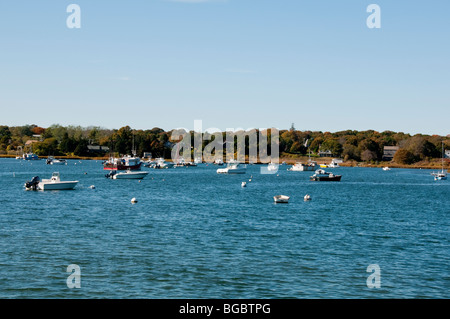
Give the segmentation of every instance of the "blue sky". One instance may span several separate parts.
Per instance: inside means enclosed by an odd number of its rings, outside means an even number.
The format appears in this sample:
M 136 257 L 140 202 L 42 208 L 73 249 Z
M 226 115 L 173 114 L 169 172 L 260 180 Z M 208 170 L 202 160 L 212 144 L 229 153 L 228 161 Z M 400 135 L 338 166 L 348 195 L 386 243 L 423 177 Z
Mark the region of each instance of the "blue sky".
M 46 127 L 55 124 L 119 128 L 126 125 L 139 129 L 184 127 L 193 130 L 194 120 L 203 120 L 203 128 L 256 128 L 275 127 L 286 130 L 293 122 L 299 130 L 337 131 L 346 129 L 365 130 L 369 129 L 401 131 L 409 133 L 450 134 L 448 123 L 450 116 L 450 0 L 425 1 L 299 0 L 140 0 L 120 1 L 52 0 L 32 1 L 0 1 L 0 124 L 13 125 L 35 124 Z M 71 2 L 81 6 L 81 29 L 70 29 L 66 27 L 67 7 Z M 381 8 L 381 29 L 370 29 L 366 26 L 367 6 L 376 2 Z

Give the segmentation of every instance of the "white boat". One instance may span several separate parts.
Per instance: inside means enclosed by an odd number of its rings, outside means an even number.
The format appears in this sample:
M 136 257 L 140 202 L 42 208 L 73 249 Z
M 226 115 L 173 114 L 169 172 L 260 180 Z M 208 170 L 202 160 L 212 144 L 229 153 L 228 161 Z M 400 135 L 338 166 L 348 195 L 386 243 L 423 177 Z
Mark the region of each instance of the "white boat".
M 308 194 L 304 196 L 304 201 L 311 201 L 312 199 L 310 195 Z
M 246 184 L 246 182 L 242 182 L 241 185 L 242 187 L 246 187 L 247 182 Z
M 233 162 L 228 164 L 226 168 L 223 168 L 217 169 L 217 173 L 220 174 L 245 174 L 246 172 L 246 168 L 245 166 L 241 166 L 239 163 Z
M 216 159 L 214 162 L 215 165 L 220 165 L 220 166 L 224 164 L 224 162 L 220 159 Z
M 330 168 L 339 168 L 340 166 L 339 164 L 343 162 L 341 159 L 333 159 L 329 165 L 327 166 Z
M 155 164 L 150 167 L 152 167 L 156 169 L 165 169 L 174 167 L 175 164 L 172 162 L 165 162 L 164 158 L 158 158 L 155 160 Z
M 150 172 L 144 171 L 134 171 L 128 170 L 126 171 L 120 171 L 122 172 L 113 171 L 106 175 L 106 177 L 113 179 L 142 179 L 146 177 L 149 173 Z
M 316 170 L 318 165 L 317 164 L 315 161 L 311 161 L 306 164 L 305 164 L 298 162 L 289 169 L 287 170 L 292 171 L 314 171 Z
M 277 203 L 288 203 L 288 202 L 290 198 L 289 196 L 283 195 L 276 195 L 278 196 L 274 196 L 274 202 Z
M 389 171 L 392 170 L 388 167 L 383 167 L 382 169 L 385 171 Z
M 435 181 L 442 180 L 447 180 L 447 172 L 444 171 L 444 145 L 442 141 L 442 167 L 441 171 L 436 173 L 432 173 L 433 176 Z
M 51 179 L 44 179 L 40 180 L 39 177 L 34 177 L 31 182 L 24 183 L 27 190 L 69 190 L 73 190 L 78 183 L 78 181 L 61 181 L 59 172 L 53 172 Z
M 272 163 L 269 163 L 267 168 L 269 172 L 270 171 L 277 171 L 279 168 L 279 164 L 274 163 L 270 162 Z
M 50 157 L 47 158 L 46 163 L 46 164 L 53 165 L 67 165 L 67 161 L 63 159 L 56 159 L 50 156 Z

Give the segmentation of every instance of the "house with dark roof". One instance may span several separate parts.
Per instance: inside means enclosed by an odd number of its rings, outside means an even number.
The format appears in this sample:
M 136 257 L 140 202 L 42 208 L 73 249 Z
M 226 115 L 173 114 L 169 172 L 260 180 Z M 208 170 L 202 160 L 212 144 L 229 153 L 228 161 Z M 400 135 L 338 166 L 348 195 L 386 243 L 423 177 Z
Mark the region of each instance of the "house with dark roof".
M 382 160 L 385 161 L 389 161 L 393 160 L 395 153 L 399 150 L 399 146 L 384 146 L 384 148 Z

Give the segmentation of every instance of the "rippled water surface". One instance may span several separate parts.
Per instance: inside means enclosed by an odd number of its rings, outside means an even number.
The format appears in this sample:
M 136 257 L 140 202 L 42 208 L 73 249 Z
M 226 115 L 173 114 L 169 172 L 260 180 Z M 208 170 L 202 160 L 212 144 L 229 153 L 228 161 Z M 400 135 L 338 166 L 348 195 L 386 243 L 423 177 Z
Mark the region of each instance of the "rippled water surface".
M 106 179 L 100 161 L 70 161 L 68 166 L 51 166 L 42 161 L 28 162 L 11 159 L 0 159 L 0 298 L 450 298 L 449 247 L 450 181 L 434 181 L 429 170 L 394 169 L 387 172 L 377 168 L 337 168 L 328 170 L 344 175 L 340 183 L 309 182 L 310 172 L 288 172 L 285 165 L 275 175 L 260 175 L 258 165 L 249 166 L 245 175 L 218 175 L 214 165 L 160 170 L 149 170 L 150 174 L 143 181 Z M 27 192 L 22 185 L 34 176 L 49 178 L 54 170 L 59 171 L 63 180 L 80 180 L 74 191 Z M 66 266 L 77 263 L 81 269 L 81 289 L 68 289 Z M 377 263 L 381 270 L 381 288 L 367 288 L 367 266 Z M 289 204 L 274 204 L 272 196 L 281 194 L 291 196 Z M 312 194 L 312 202 L 303 202 L 304 194 Z M 249 180 L 252 175 L 252 181 L 243 189 L 240 182 Z M 137 205 L 129 202 L 134 196 L 138 199 Z

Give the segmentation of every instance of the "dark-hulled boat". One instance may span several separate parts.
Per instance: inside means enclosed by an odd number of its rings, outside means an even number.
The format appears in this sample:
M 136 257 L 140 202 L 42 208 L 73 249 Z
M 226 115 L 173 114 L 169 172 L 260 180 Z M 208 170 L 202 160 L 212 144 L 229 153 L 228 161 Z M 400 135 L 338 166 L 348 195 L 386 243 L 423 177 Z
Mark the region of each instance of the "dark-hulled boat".
M 316 170 L 314 175 L 310 177 L 310 180 L 313 181 L 340 181 L 342 176 L 343 175 L 336 175 L 330 172 L 327 172 L 321 169 L 317 170 Z

